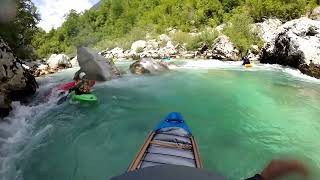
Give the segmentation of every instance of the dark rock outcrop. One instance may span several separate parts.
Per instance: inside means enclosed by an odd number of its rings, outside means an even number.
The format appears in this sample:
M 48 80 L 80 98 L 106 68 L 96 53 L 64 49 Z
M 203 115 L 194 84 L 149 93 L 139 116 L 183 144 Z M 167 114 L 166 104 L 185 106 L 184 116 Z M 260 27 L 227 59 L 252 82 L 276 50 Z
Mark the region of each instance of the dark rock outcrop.
M 319 68 L 320 60 L 320 22 L 316 21 L 306 18 L 300 18 L 286 23 L 277 29 L 277 34 L 273 40 L 266 44 L 262 51 L 260 62 L 262 63 L 279 64 L 288 66 L 299 69 L 301 72 L 313 77 L 320 78 Z
M 0 96 L 0 117 L 4 117 L 8 115 L 11 110 L 11 101 L 25 101 L 29 96 L 33 95 L 38 87 L 37 83 L 33 75 L 28 70 L 23 68 L 22 63 L 17 60 L 14 56 L 11 50 L 7 44 L 0 38 Z

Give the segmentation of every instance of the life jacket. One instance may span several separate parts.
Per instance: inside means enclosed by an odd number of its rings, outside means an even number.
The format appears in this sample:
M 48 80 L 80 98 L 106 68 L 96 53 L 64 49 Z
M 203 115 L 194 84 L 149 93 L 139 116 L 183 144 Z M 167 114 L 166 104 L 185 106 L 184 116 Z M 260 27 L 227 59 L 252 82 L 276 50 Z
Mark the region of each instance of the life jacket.
M 80 91 L 84 93 L 89 93 L 90 91 L 90 85 L 89 87 L 88 82 L 84 82 L 79 88 Z

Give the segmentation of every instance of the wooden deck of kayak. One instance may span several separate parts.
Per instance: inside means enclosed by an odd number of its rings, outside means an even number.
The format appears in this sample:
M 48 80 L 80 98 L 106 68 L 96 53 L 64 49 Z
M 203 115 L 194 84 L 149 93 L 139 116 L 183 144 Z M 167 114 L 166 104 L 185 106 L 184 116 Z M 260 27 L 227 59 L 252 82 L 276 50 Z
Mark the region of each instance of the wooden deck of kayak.
M 169 148 L 183 151 L 185 150 L 187 151 L 191 151 L 194 157 L 195 168 L 201 168 L 203 167 L 198 148 L 197 144 L 193 136 L 188 137 L 190 138 L 191 144 L 173 143 L 168 143 L 154 140 L 154 138 L 156 134 L 157 133 L 153 132 L 149 134 L 149 135 L 136 156 L 134 160 L 131 164 L 128 169 L 128 171 L 133 171 L 139 169 L 145 156 L 146 156 L 148 148 L 152 145 L 156 145 L 158 147 Z M 172 156 L 167 154 L 166 154 L 168 156 Z

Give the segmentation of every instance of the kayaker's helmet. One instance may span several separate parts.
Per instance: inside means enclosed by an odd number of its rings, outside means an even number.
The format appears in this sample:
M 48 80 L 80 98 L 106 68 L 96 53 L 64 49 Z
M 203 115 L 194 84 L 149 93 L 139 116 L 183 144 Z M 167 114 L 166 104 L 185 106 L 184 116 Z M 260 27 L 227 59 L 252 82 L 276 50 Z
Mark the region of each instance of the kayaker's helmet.
M 80 80 L 81 79 L 85 79 L 83 78 L 87 75 L 83 72 L 82 71 L 79 75 Z

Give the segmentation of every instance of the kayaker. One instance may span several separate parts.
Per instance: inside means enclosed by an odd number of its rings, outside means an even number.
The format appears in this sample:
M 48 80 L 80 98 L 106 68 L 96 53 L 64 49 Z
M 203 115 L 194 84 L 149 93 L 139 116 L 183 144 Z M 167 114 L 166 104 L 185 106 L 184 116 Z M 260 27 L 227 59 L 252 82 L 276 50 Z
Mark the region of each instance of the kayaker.
M 86 78 L 86 77 L 85 73 L 81 72 L 79 75 L 79 79 L 76 79 L 76 86 L 73 87 L 69 89 L 69 93 L 73 91 L 75 91 L 76 96 L 77 95 L 86 94 L 90 94 L 91 92 L 91 87 L 95 84 L 91 82 Z
M 246 55 L 243 59 L 243 64 L 241 65 L 251 64 L 249 59 Z

